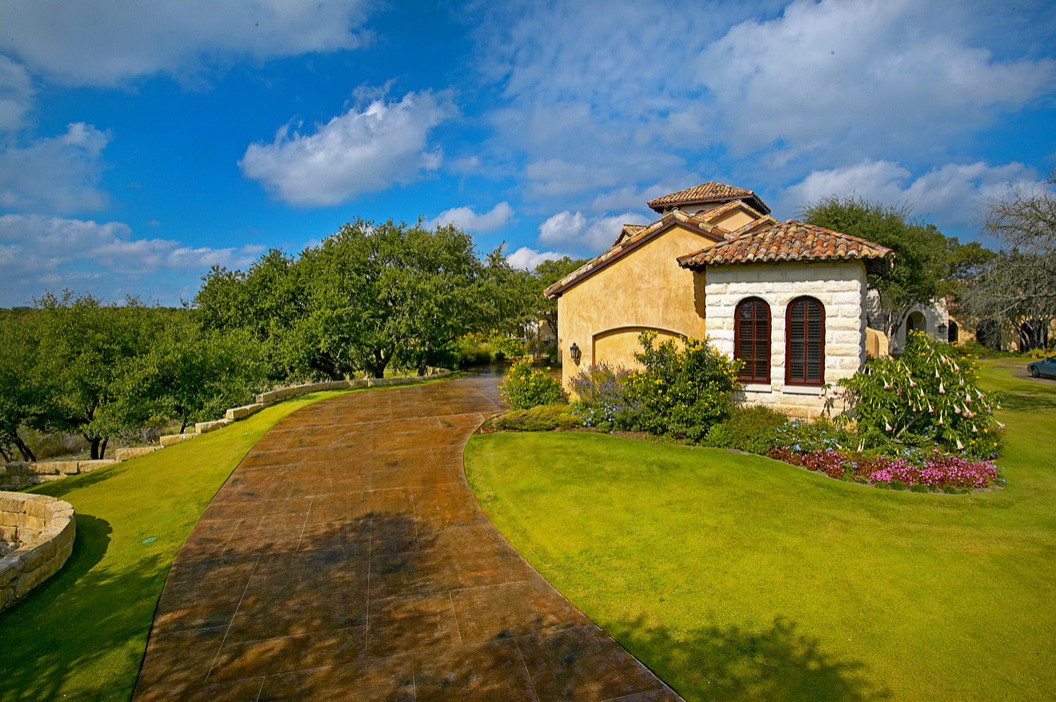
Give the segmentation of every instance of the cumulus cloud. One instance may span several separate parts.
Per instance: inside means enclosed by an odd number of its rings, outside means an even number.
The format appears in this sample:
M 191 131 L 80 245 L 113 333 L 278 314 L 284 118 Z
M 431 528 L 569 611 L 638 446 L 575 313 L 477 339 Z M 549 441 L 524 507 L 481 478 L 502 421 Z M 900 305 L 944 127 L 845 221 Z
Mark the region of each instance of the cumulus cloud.
M 30 77 L 24 67 L 12 61 L 7 57 L 0 55 L 0 133 L 17 129 L 23 125 L 25 116 L 32 104 L 33 89 Z
M 599 251 L 609 247 L 617 237 L 623 224 L 647 224 L 650 220 L 639 213 L 629 212 L 613 216 L 588 217 L 579 212 L 573 212 L 565 210 L 550 217 L 539 227 L 539 242 L 550 245 L 569 245 L 592 251 Z
M 796 210 L 823 197 L 853 195 L 895 206 L 908 205 L 913 213 L 948 230 L 948 234 L 973 233 L 979 231 L 982 211 L 987 201 L 1004 196 L 1010 188 L 1029 190 L 1041 186 L 1036 171 L 1020 163 L 992 166 L 982 162 L 943 165 L 915 178 L 905 166 L 889 161 L 865 161 L 848 167 L 815 171 L 786 190 L 781 199 L 784 205 Z
M 68 213 L 106 208 L 109 196 L 97 186 L 105 166 L 100 155 L 110 140 L 109 133 L 82 122 L 68 125 L 66 134 L 38 139 L 23 147 L 11 147 L 0 152 L 0 207 L 10 210 Z
M 538 265 L 546 261 L 557 260 L 562 258 L 566 255 L 552 251 L 540 251 L 527 247 L 520 247 L 506 257 L 508 262 L 512 267 L 531 271 L 535 269 Z
M 431 228 L 439 225 L 452 224 L 464 230 L 479 233 L 487 233 L 498 229 L 508 224 L 514 214 L 514 210 L 507 201 L 503 201 L 494 206 L 490 211 L 478 214 L 470 207 L 457 207 L 446 210 L 428 223 Z
M 642 206 L 635 197 L 658 182 L 671 185 L 668 192 L 734 172 L 743 184 L 758 190 L 786 184 L 813 169 L 839 167 L 865 160 L 898 160 L 915 168 L 965 151 L 974 135 L 998 124 L 1001 116 L 1039 103 L 1056 90 L 1056 61 L 1043 57 L 1051 32 L 969 0 L 935 4 L 898 0 L 796 0 L 783 9 L 775 2 L 635 2 L 631 0 L 490 3 L 486 8 L 478 45 L 482 75 L 500 91 L 505 103 L 488 115 L 495 134 L 488 151 L 522 179 L 527 204 L 594 214 Z M 1037 21 L 1042 3 L 1023 15 Z
M 813 150 L 844 152 L 850 147 L 860 154 L 926 147 L 992 122 L 1001 111 L 1018 109 L 1056 87 L 1056 60 L 999 60 L 988 49 L 971 45 L 963 7 L 944 8 L 908 0 L 796 0 L 778 18 L 767 21 L 750 20 L 737 24 L 696 59 L 696 77 L 715 99 L 714 110 L 707 113 L 721 122 L 729 148 L 742 154 L 774 146 L 788 158 Z
M 120 222 L 99 223 L 94 221 L 26 214 L 6 214 L 0 217 L 0 305 L 26 304 L 49 288 L 73 286 L 82 281 L 95 281 L 92 287 L 112 296 L 113 291 L 123 289 L 124 284 L 161 271 L 181 270 L 191 274 L 204 271 L 214 265 L 241 267 L 248 265 L 265 247 L 251 245 L 227 248 L 189 247 L 178 241 L 163 239 L 136 239 L 128 225 Z
M 427 138 L 431 129 L 455 113 L 448 93 L 408 92 L 398 103 L 376 99 L 361 110 L 355 107 L 317 127 L 314 133 L 303 134 L 287 125 L 279 129 L 272 143 L 254 143 L 248 147 L 239 165 L 246 176 L 259 181 L 276 197 L 287 203 L 305 207 L 334 205 L 351 200 L 364 193 L 384 189 L 394 184 L 414 181 L 422 172 L 438 169 L 442 159 L 440 148 L 428 146 Z
M 367 2 L 359 0 L 318 0 L 310 3 L 281 0 L 249 0 L 237 2 L 217 2 L 213 0 L 119 0 L 100 3 L 68 2 L 61 0 L 7 0 L 0 4 L 0 26 L 4 27 L 4 48 L 31 69 L 59 82 L 74 85 L 115 85 L 137 76 L 166 72 L 181 78 L 200 69 L 204 59 L 247 57 L 259 60 L 305 53 L 353 49 L 361 46 L 370 35 L 358 30 L 365 19 Z

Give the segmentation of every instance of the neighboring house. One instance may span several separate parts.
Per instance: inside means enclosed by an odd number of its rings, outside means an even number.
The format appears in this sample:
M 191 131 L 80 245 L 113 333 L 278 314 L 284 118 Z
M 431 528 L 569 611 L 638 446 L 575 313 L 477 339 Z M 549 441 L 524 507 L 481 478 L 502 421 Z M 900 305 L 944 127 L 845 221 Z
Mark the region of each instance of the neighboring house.
M 890 339 L 890 352 L 899 353 L 904 349 L 908 331 L 924 332 L 936 340 L 951 343 L 961 343 L 975 338 L 973 330 L 961 326 L 957 319 L 950 315 L 947 302 L 941 298 L 928 305 L 915 305 Z M 867 303 L 870 319 L 878 311 L 880 304 L 878 293 L 870 291 Z
M 793 220 L 780 224 L 755 192 L 718 183 L 707 183 L 649 201 L 661 218 L 647 226 L 624 225 L 612 247 L 546 290 L 547 297 L 558 299 L 559 318 L 558 343 L 563 359 L 563 379 L 566 386 L 579 371 L 597 362 L 633 367 L 641 331 L 654 331 L 661 340 L 709 336 L 718 351 L 746 361 L 742 373 L 745 403 L 768 405 L 795 416 L 815 416 L 824 410 L 823 385 L 854 374 L 865 361 L 867 267 L 882 267 L 893 252 L 865 240 Z M 574 343 L 581 355 L 577 364 L 568 353 Z

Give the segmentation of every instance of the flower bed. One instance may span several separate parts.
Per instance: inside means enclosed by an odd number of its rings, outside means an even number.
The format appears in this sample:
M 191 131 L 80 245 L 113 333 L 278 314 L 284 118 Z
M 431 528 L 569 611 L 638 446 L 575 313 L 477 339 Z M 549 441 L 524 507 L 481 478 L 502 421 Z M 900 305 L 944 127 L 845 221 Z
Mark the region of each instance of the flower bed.
M 845 453 L 831 449 L 824 449 L 799 452 L 787 447 L 774 448 L 769 454 L 773 458 L 839 479 L 849 479 L 885 487 L 921 486 L 929 489 L 950 491 L 984 489 L 1000 486 L 1003 482 L 994 462 L 985 460 L 972 460 L 951 455 L 935 450 L 928 454 L 917 452 L 910 457 L 894 458 L 883 456 L 870 457 L 854 452 Z

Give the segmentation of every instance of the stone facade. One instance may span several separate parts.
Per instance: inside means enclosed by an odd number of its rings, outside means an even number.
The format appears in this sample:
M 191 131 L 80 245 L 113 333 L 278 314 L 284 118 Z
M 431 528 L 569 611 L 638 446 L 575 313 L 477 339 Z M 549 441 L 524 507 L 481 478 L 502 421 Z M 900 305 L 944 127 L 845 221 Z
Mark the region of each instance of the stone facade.
M 731 265 L 708 269 L 705 287 L 707 331 L 717 351 L 733 357 L 735 308 L 746 297 L 759 297 L 769 304 L 771 316 L 771 383 L 746 385 L 742 402 L 765 405 L 792 416 L 815 417 L 824 411 L 825 397 L 821 388 L 806 386 L 785 386 L 785 316 L 788 304 L 797 297 L 808 296 L 820 301 L 825 310 L 825 384 L 854 375 L 864 364 L 866 269 L 861 261 L 842 262 Z
M 60 569 L 72 552 L 75 533 L 75 520 L 73 507 L 68 503 L 43 495 L 3 492 L 0 496 L 0 610 L 5 609 Z

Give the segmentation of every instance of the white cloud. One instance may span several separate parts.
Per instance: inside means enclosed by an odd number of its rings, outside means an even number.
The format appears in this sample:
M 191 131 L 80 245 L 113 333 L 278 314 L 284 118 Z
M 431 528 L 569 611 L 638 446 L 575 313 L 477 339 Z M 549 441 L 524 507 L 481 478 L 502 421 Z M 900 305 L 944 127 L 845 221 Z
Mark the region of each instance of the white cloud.
M 505 201 L 497 204 L 490 211 L 478 214 L 470 207 L 458 207 L 445 210 L 427 224 L 431 228 L 444 224 L 452 224 L 464 230 L 479 233 L 491 232 L 508 224 L 514 214 L 514 209 Z
M 620 231 L 623 224 L 646 224 L 650 220 L 639 213 L 629 212 L 614 216 L 588 217 L 579 212 L 573 212 L 565 210 L 552 216 L 543 222 L 539 229 L 539 241 L 546 244 L 559 244 L 572 245 L 594 251 L 600 251 L 612 245 Z
M 23 125 L 25 116 L 32 104 L 33 90 L 29 75 L 25 68 L 4 56 L 0 55 L 0 133 L 17 129 Z
M 75 85 L 114 85 L 138 76 L 167 72 L 181 79 L 200 70 L 203 61 L 243 56 L 259 60 L 312 52 L 322 52 L 358 48 L 369 36 L 355 31 L 365 19 L 367 3 L 360 0 L 316 0 L 310 3 L 285 0 L 249 0 L 237 2 L 217 2 L 213 0 L 111 0 L 107 2 L 68 2 L 64 0 L 6 0 L 0 4 L 0 26 L 4 27 L 4 48 L 30 68 L 60 82 Z
M 710 92 L 716 103 L 706 114 L 717 119 L 724 128 L 725 141 L 735 153 L 743 154 L 774 147 L 783 152 L 778 161 L 815 150 L 852 155 L 907 153 L 916 148 L 931 148 L 957 135 L 990 124 L 1001 111 L 1018 109 L 1056 87 L 1056 62 L 1050 59 L 1007 61 L 996 59 L 988 49 L 971 45 L 968 12 L 962 7 L 945 7 L 908 0 L 796 0 L 778 18 L 768 21 L 748 20 L 731 28 L 723 37 L 708 47 L 696 61 L 697 78 Z
M 98 223 L 94 221 L 20 214 L 5 214 L 0 217 L 0 305 L 26 304 L 49 288 L 73 286 L 80 281 L 95 281 L 92 287 L 114 298 L 117 290 L 127 289 L 127 283 L 164 271 L 182 270 L 190 273 L 203 272 L 212 265 L 244 268 L 265 248 L 253 245 L 227 248 L 189 247 L 178 241 L 162 239 L 135 239 L 129 225 L 119 222 Z
M 69 124 L 65 134 L 36 140 L 22 148 L 12 146 L 0 152 L 0 207 L 10 210 L 27 211 L 43 211 L 65 213 L 106 208 L 108 201 L 108 195 L 97 187 L 104 167 L 101 154 L 110 140 L 109 134 L 84 123 Z
M 239 164 L 245 176 L 262 182 L 267 189 L 284 202 L 302 207 L 335 205 L 355 198 L 363 193 L 385 189 L 393 184 L 413 181 L 423 172 L 438 169 L 442 159 L 440 149 L 427 145 L 427 136 L 431 129 L 455 113 L 449 94 L 426 92 L 408 93 L 398 102 L 375 100 L 361 110 L 354 107 L 317 128 L 314 134 L 289 133 L 289 125 L 280 128 L 272 143 L 251 143 Z
M 865 161 L 849 167 L 815 171 L 786 190 L 781 199 L 786 208 L 797 210 L 823 197 L 853 195 L 895 206 L 907 205 L 913 214 L 924 218 L 949 234 L 974 233 L 980 230 L 983 209 L 987 201 L 1005 195 L 1010 187 L 1028 190 L 1041 186 L 1035 170 L 1018 162 L 992 167 L 984 162 L 965 164 L 947 164 L 915 177 L 902 165 L 887 161 Z
M 526 247 L 521 247 L 507 256 L 507 260 L 512 267 L 531 271 L 535 269 L 538 265 L 546 261 L 559 260 L 566 255 L 552 251 L 539 251 Z

